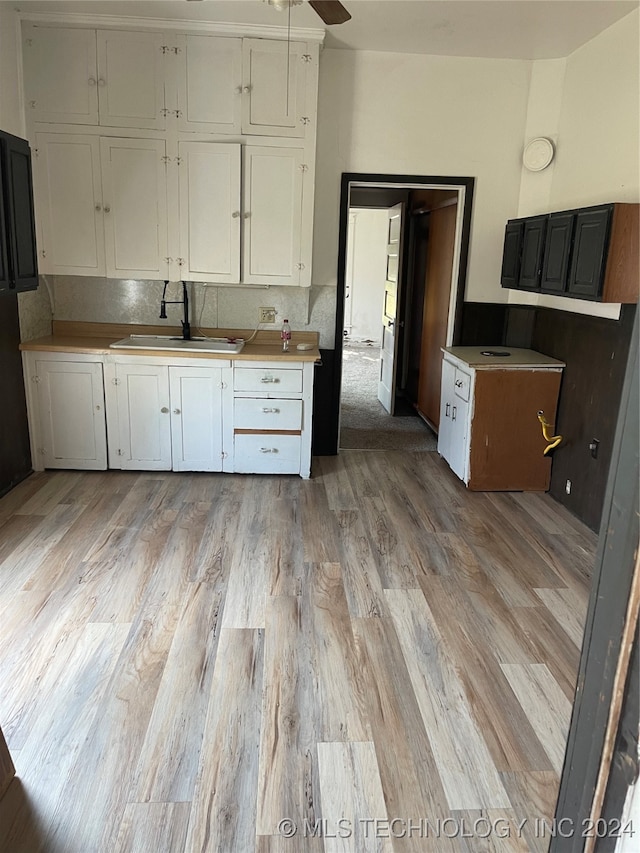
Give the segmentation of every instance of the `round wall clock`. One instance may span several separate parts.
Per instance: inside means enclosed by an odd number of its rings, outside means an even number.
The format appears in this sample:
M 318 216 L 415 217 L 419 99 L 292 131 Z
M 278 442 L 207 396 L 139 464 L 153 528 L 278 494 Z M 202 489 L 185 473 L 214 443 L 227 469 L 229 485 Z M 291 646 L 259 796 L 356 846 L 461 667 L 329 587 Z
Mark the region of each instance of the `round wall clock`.
M 552 161 L 554 154 L 554 147 L 552 142 L 547 138 L 541 136 L 530 141 L 526 146 L 523 153 L 523 163 L 526 168 L 531 171 L 540 171 L 546 168 Z

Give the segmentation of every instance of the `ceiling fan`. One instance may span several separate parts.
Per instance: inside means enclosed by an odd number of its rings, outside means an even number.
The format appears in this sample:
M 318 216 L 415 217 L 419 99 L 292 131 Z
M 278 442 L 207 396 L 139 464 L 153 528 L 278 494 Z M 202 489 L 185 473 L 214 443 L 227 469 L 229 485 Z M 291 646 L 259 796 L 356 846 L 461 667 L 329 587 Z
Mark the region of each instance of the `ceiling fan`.
M 343 23 L 351 19 L 351 15 L 339 0 L 308 0 L 309 4 L 323 21 L 326 25 L 335 25 Z M 300 5 L 303 0 L 267 0 L 268 4 L 279 10 L 284 10 L 296 5 Z

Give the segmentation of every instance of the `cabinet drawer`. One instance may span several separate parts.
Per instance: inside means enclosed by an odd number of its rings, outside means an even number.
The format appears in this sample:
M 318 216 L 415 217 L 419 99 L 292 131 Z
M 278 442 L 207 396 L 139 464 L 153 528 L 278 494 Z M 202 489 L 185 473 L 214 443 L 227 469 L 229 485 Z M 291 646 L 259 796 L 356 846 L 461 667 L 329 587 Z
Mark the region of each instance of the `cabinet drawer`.
M 274 430 L 302 430 L 302 401 L 258 398 L 237 398 L 234 403 L 234 426 L 238 429 Z
M 471 379 L 470 375 L 457 368 L 455 372 L 454 387 L 454 393 L 463 400 L 467 401 L 469 400 Z
M 235 435 L 234 442 L 234 471 L 241 473 L 289 473 L 296 474 L 300 472 L 301 437 L 296 435 L 250 434 Z
M 302 370 L 275 368 L 236 368 L 234 372 L 234 390 L 239 391 L 274 393 L 302 393 Z

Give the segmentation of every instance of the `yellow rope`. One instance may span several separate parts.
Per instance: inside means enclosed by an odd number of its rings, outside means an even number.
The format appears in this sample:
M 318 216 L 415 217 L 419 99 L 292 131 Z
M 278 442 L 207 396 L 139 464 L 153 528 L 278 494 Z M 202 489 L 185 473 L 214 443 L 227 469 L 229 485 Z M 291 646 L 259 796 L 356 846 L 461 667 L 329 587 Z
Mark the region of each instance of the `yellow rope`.
M 552 426 L 546 419 L 542 410 L 537 413 L 538 420 L 541 422 L 543 437 L 549 443 L 543 452 L 543 455 L 547 455 L 552 450 L 560 444 L 563 439 L 563 435 L 557 435 L 555 436 L 551 435 L 552 430 Z

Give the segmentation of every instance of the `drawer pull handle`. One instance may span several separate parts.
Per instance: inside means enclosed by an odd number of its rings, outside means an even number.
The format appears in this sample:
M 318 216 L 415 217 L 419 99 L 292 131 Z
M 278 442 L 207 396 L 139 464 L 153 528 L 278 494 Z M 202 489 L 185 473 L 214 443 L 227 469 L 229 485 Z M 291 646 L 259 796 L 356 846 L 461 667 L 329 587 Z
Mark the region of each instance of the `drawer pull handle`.
M 452 410 L 452 420 L 456 420 L 457 407 L 453 405 Z
M 451 404 L 450 403 L 446 403 L 445 412 L 445 417 L 449 417 L 449 412 Z
M 260 453 L 278 453 L 278 449 L 276 448 L 269 448 L 264 447 L 260 448 Z
M 263 413 L 272 413 L 276 414 L 280 412 L 281 411 L 277 408 L 273 408 L 263 407 L 262 410 Z
M 266 384 L 273 383 L 279 383 L 280 379 L 273 377 L 262 377 L 261 382 Z

